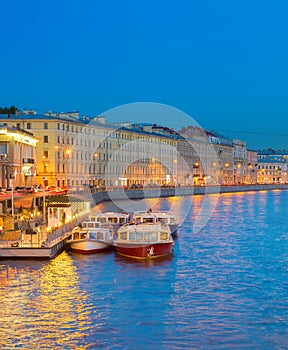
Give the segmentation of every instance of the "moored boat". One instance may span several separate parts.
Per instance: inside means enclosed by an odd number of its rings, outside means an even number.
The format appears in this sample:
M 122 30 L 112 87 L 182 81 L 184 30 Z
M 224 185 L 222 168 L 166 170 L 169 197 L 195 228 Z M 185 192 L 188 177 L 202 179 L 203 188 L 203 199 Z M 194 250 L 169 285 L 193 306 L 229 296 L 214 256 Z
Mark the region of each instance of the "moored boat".
M 71 238 L 65 242 L 69 244 L 71 251 L 86 254 L 95 253 L 99 253 L 111 249 L 113 246 L 113 238 L 114 233 L 113 229 L 100 227 L 99 223 L 93 223 L 94 227 L 93 228 L 90 222 L 83 222 L 81 228 L 76 228 L 72 231 Z
M 168 225 L 171 231 L 171 234 L 174 235 L 176 234 L 178 228 L 178 224 L 175 217 L 171 214 L 167 212 L 153 212 L 150 208 L 148 211 L 144 212 L 134 212 L 132 216 L 134 222 L 143 223 L 155 223 L 159 222 Z
M 117 238 L 113 242 L 116 252 L 121 255 L 138 259 L 148 259 L 155 258 L 171 254 L 173 253 L 174 242 L 168 225 L 157 222 L 157 223 L 128 224 L 121 226 L 117 232 Z

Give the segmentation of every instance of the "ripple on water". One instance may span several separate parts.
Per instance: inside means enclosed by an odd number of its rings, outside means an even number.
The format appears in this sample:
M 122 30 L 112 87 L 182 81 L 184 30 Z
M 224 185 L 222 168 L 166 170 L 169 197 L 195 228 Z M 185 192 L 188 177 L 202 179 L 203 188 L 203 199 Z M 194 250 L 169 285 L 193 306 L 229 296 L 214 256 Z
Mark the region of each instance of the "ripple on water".
M 288 247 L 286 217 L 288 196 L 286 191 L 220 195 L 216 209 L 211 214 L 207 223 L 200 231 L 194 230 L 193 224 L 197 216 L 203 214 L 200 209 L 204 199 L 199 196 L 145 200 L 145 206 L 163 210 L 172 209 L 180 219 L 182 212 L 185 217 L 179 228 L 173 256 L 162 259 L 143 262 L 120 257 L 112 252 L 87 256 L 65 252 L 49 262 L 30 261 L 26 262 L 0 261 L 1 326 L 0 331 L 0 347 L 4 349 L 20 348 L 25 349 L 165 349 L 288 349 L 288 268 L 287 257 Z M 105 210 L 105 203 L 100 207 Z

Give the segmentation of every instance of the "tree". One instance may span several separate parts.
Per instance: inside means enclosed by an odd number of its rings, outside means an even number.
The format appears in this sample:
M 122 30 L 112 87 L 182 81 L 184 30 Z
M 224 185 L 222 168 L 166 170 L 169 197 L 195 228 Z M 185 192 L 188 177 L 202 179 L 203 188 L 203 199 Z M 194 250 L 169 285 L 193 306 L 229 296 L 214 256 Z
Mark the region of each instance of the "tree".
M 14 106 L 13 105 L 9 107 L 0 107 L 0 114 L 17 114 L 15 113 L 19 110 Z

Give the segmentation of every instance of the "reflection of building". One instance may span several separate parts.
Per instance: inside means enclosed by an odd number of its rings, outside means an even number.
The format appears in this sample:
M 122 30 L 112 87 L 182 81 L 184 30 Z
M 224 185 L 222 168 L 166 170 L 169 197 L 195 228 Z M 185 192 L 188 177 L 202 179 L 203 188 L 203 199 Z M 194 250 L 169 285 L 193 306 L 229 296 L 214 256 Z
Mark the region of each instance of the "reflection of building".
M 14 290 L 14 293 L 6 293 L 6 296 L 1 298 L 1 318 L 7 322 L 2 322 L 1 331 L 0 348 L 5 349 L 14 347 L 16 342 L 23 337 L 23 325 L 27 323 L 28 318 L 30 331 L 34 336 L 29 339 L 29 347 L 32 349 L 49 349 L 63 348 L 72 349 L 77 347 L 76 343 L 81 343 L 82 347 L 87 348 L 96 348 L 92 345 L 92 341 L 87 340 L 87 332 L 93 332 L 97 326 L 101 332 L 101 324 L 95 326 L 91 319 L 92 315 L 90 311 L 87 311 L 87 301 L 89 298 L 89 293 L 81 288 L 79 281 L 80 277 L 73 258 L 68 254 L 63 253 L 50 260 L 49 263 L 41 264 L 31 263 L 28 270 L 26 264 L 7 264 L 1 266 L 0 273 L 0 280 L 1 290 Z M 57 310 L 57 318 L 61 319 L 61 327 L 59 327 L 59 323 L 51 321 L 56 319 L 55 310 Z M 74 330 L 78 330 L 71 336 L 67 336 L 67 329 Z M 29 282 L 29 288 L 22 288 L 21 285 L 28 280 Z M 26 308 L 24 313 L 19 306 L 19 301 L 15 302 L 16 297 L 20 302 L 22 306 Z M 97 310 L 98 314 L 94 318 L 102 318 L 101 312 Z M 44 332 L 54 336 L 40 336 Z M 79 259 L 86 259 L 85 255 L 77 257 Z M 12 321 L 17 317 L 17 322 Z M 33 302 L 31 295 L 33 295 Z
M 32 135 L 34 134 L 28 132 L 4 125 L 0 126 L 0 164 L 1 168 L 0 177 L 0 187 L 8 187 L 20 185 L 27 186 L 35 184 L 36 168 L 36 147 L 37 139 Z

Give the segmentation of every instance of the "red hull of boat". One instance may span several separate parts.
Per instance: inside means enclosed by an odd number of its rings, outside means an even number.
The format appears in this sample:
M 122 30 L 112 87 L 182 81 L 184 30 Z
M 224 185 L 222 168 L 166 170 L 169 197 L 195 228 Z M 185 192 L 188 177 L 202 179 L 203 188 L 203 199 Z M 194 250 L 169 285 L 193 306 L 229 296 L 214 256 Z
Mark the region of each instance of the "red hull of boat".
M 145 245 L 137 244 L 117 243 L 115 244 L 116 252 L 121 255 L 134 258 L 141 259 L 148 259 L 160 257 L 174 253 L 173 252 L 173 246 L 174 246 L 173 242 L 168 242 L 170 243 L 160 243 Z

